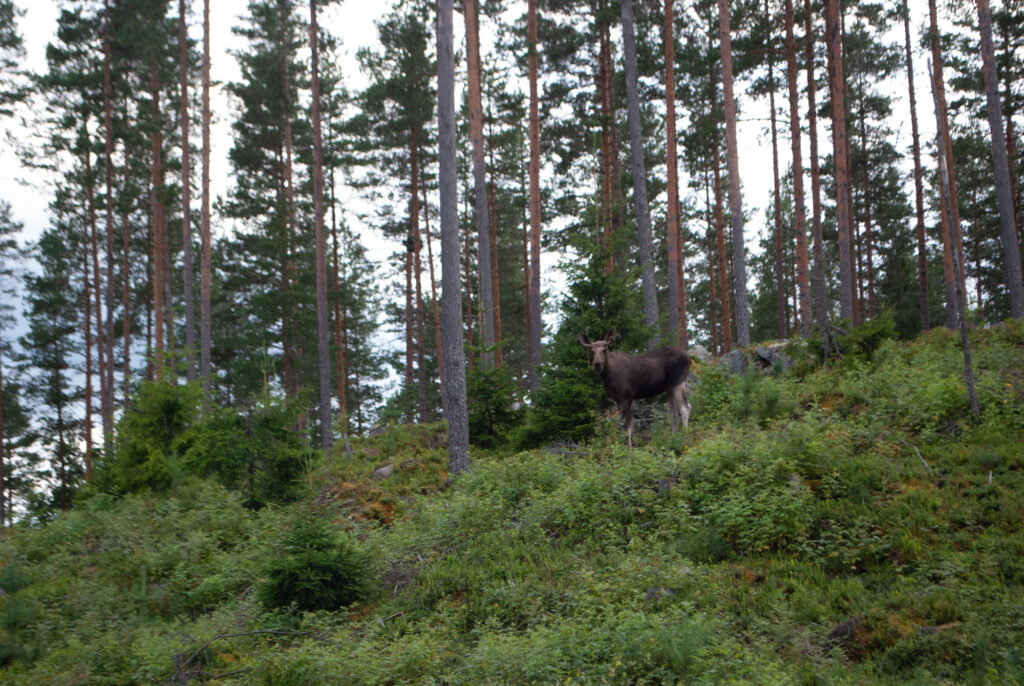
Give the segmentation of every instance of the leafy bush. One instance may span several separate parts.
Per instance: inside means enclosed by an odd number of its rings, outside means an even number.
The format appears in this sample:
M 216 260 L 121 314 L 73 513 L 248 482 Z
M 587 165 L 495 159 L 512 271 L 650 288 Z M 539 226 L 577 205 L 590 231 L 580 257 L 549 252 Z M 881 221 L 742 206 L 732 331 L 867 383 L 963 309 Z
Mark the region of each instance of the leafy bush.
M 890 313 L 884 311 L 876 317 L 854 328 L 847 334 L 839 336 L 837 340 L 839 347 L 844 359 L 869 361 L 873 359 L 874 354 L 885 341 L 895 339 L 897 335 L 896 325 Z
M 324 610 L 337 610 L 363 597 L 366 593 L 366 556 L 358 551 L 349 539 L 341 535 L 327 519 L 315 513 L 303 512 L 294 517 L 277 542 L 277 554 L 269 560 L 265 568 L 266 580 L 259 589 L 260 600 L 269 608 L 285 608 L 291 606 L 303 611 Z
M 468 417 L 471 440 L 474 444 L 487 448 L 492 448 L 507 442 L 508 433 L 521 424 L 524 413 L 518 403 L 520 396 L 508 367 L 485 368 L 479 364 L 471 372 L 468 379 Z

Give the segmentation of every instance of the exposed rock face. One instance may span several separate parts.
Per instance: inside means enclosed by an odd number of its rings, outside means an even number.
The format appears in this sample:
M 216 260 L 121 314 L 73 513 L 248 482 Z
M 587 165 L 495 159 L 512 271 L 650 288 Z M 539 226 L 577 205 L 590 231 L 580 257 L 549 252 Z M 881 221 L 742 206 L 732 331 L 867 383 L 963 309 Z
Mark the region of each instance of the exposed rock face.
M 695 345 L 689 349 L 688 354 L 692 359 L 696 359 L 703 363 L 710 363 L 714 360 L 711 354 L 703 345 Z
M 393 464 L 388 464 L 375 470 L 373 477 L 376 480 L 382 480 L 388 478 L 393 474 L 394 466 Z
M 787 370 L 793 366 L 794 361 L 785 351 L 790 342 L 780 341 L 750 348 L 737 348 L 719 358 L 717 363 L 727 368 L 735 374 L 743 374 L 749 365 L 753 365 L 759 372 L 770 373 Z

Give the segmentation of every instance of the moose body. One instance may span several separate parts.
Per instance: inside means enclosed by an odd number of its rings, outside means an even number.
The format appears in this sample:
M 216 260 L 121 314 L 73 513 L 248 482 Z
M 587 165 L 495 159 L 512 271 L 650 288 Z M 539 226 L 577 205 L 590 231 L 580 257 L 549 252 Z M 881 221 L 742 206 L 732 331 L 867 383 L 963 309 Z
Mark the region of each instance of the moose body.
M 687 427 L 690 410 L 686 387 L 690 366 L 690 357 L 681 348 L 665 347 L 637 355 L 608 350 L 610 346 L 620 338 L 613 328 L 607 338 L 592 342 L 586 334 L 580 334 L 577 339 L 580 344 L 591 351 L 593 355 L 592 367 L 600 376 L 607 395 L 616 402 L 626 427 L 628 444 L 632 446 L 632 400 L 640 398 L 649 398 L 666 392 L 670 408 L 673 430 L 677 430 L 680 423 Z

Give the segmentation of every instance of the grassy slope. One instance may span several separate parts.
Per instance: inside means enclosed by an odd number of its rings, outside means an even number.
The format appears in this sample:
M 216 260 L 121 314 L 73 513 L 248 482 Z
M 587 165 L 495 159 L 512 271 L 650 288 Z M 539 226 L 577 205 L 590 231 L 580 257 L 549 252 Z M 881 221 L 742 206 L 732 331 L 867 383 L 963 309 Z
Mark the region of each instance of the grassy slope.
M 513 455 L 475 455 L 474 470 L 444 489 L 445 452 L 439 427 L 403 428 L 357 444 L 351 463 L 341 456 L 319 465 L 307 480 L 314 509 L 357 536 L 373 561 L 374 596 L 342 613 L 264 613 L 253 592 L 277 534 L 300 505 L 249 512 L 232 495 L 210 484 L 188 483 L 173 497 L 94 498 L 42 528 L 14 530 L 0 545 L 1 578 L 24 577 L 25 588 L 0 598 L 5 645 L 30 657 L 0 670 L 2 683 L 156 683 L 237 672 L 218 684 L 443 683 L 1024 683 L 1024 326 L 1018 324 L 976 334 L 974 349 L 984 416 L 977 422 L 968 414 L 955 339 L 941 331 L 907 344 L 888 343 L 869 360 L 796 377 L 739 379 L 705 368 L 695 397 L 692 431 L 671 437 L 659 423 L 644 447 L 628 452 L 610 418 L 591 445 Z M 380 483 L 369 478 L 373 467 L 393 461 L 396 476 Z

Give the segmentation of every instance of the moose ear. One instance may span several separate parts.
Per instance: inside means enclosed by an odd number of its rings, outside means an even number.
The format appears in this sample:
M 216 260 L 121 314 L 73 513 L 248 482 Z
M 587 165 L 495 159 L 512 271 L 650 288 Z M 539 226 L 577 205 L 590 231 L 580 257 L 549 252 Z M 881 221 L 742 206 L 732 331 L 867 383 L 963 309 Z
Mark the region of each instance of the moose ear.
M 586 333 L 582 333 L 578 335 L 576 340 L 581 346 L 589 348 L 592 347 L 592 343 Z
M 613 327 L 607 336 L 606 340 L 609 345 L 614 343 L 618 341 L 621 337 L 614 327 Z

